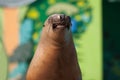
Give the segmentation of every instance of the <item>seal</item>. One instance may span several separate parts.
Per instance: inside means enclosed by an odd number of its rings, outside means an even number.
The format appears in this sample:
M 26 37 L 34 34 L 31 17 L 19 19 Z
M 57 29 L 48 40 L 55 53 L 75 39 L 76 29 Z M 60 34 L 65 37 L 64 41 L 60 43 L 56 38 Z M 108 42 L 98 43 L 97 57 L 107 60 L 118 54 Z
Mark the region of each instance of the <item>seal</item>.
M 40 41 L 38 45 L 37 49 L 35 53 L 28 69 L 26 77 L 26 80 L 82 80 L 82 77 L 80 68 L 77 60 L 77 56 L 74 44 L 73 42 L 72 35 L 70 28 L 71 24 L 71 20 L 70 17 L 63 14 L 54 14 L 49 17 L 48 18 L 45 22 L 41 35 Z

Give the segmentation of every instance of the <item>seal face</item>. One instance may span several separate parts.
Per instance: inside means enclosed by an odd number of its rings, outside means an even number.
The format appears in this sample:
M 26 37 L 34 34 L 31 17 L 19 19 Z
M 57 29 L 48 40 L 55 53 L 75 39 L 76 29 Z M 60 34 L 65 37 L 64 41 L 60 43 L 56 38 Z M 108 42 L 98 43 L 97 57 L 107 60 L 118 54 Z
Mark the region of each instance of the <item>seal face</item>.
M 70 17 L 63 14 L 54 14 L 49 17 L 48 18 L 45 23 L 44 25 L 43 32 L 45 32 L 49 35 L 46 35 L 47 37 L 54 40 L 58 42 L 62 42 L 60 43 L 65 42 L 69 42 L 65 40 L 68 40 L 69 38 L 68 34 L 69 36 L 71 32 L 70 33 L 71 22 L 71 18 Z M 44 29 L 45 27 L 46 29 L 45 30 L 47 31 L 44 31 Z
M 52 28 L 55 29 L 63 29 L 68 28 L 69 29 L 71 24 L 71 20 L 69 16 L 65 16 L 64 14 L 55 14 L 53 15 L 48 18 L 48 22 L 52 24 Z

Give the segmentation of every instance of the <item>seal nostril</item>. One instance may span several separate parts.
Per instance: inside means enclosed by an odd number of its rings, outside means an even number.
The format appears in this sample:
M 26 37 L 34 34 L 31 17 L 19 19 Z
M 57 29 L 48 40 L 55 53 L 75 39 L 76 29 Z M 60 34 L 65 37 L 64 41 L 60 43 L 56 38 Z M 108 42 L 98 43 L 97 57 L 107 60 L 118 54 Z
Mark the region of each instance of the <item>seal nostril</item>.
M 70 16 L 66 16 L 66 20 L 67 18 L 70 23 L 71 21 L 71 20 Z
M 60 14 L 60 20 L 62 20 L 62 16 Z
M 64 20 L 65 19 L 65 15 L 63 14 L 64 15 L 60 15 L 60 20 Z

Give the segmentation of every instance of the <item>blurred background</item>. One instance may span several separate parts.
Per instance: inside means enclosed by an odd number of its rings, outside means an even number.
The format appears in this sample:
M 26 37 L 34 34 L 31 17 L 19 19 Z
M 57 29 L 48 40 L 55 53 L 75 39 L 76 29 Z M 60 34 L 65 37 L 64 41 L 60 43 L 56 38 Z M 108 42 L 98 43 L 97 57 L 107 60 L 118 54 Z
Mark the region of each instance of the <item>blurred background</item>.
M 78 61 L 82 71 L 83 79 L 84 80 L 120 80 L 120 48 L 119 50 L 120 40 L 120 30 L 119 32 L 120 26 L 119 28 L 120 24 L 119 20 L 120 18 L 119 14 L 120 14 L 119 8 L 120 10 L 120 5 L 119 0 L 36 0 L 38 1 L 32 0 L 0 0 L 0 80 L 25 80 L 25 77 L 27 69 L 36 49 L 37 45 L 39 41 L 41 32 L 44 22 L 49 15 L 56 13 L 63 13 L 70 16 L 72 21 L 72 25 L 71 29 L 76 49 L 77 49 Z
M 120 23 L 119 18 L 120 20 L 120 14 L 119 16 L 120 12 L 119 10 L 120 8 L 120 1 L 118 0 L 103 0 L 103 24 L 102 28 L 103 27 L 102 31 L 103 35 L 103 65 L 104 80 L 120 80 L 120 30 L 119 32 L 120 28 Z

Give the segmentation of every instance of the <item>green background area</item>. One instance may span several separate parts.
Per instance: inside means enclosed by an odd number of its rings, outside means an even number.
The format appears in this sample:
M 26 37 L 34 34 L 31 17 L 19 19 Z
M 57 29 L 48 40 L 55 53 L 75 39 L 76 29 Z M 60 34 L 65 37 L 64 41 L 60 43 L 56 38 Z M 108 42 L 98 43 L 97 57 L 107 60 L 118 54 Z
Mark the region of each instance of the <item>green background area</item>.
M 93 12 L 92 10 L 93 15 L 92 13 L 93 16 L 92 21 L 88 27 L 86 31 L 82 36 L 80 40 L 81 46 L 82 47 L 76 50 L 78 51 L 82 54 L 78 54 L 78 57 L 82 58 L 82 61 L 79 62 L 80 65 L 83 73 L 83 80 L 102 80 L 102 23 L 101 19 L 102 21 L 101 17 L 102 19 L 101 8 L 101 0 L 90 0 L 90 2 L 92 6 Z
M 7 70 L 8 72 L 7 65 L 8 67 L 7 61 L 7 57 L 3 46 L 2 37 L 2 17 L 3 13 L 2 15 L 2 9 L 0 9 L 0 80 L 7 80 Z
M 6 79 L 7 77 L 7 58 L 4 50 L 3 47 L 1 39 L 0 40 L 0 80 L 8 80 Z

